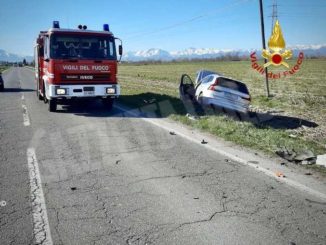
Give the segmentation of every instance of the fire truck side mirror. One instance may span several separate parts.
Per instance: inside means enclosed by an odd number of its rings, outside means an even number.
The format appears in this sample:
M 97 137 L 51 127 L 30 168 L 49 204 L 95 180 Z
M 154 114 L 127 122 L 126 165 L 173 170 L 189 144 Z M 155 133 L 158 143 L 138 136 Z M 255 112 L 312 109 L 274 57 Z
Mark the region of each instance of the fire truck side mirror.
M 118 50 L 120 57 L 123 53 L 123 49 L 122 45 L 121 46 L 120 44 L 118 49 L 120 50 Z
M 43 39 L 39 38 L 37 38 L 37 44 L 39 45 L 43 45 Z

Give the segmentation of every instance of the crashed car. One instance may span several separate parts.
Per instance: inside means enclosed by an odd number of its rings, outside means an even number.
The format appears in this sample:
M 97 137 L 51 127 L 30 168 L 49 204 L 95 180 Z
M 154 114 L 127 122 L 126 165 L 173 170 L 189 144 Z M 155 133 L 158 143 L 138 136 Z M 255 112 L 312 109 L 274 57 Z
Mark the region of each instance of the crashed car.
M 215 108 L 230 109 L 238 112 L 247 113 L 251 99 L 247 86 L 243 83 L 239 81 L 226 77 L 221 74 L 215 72 L 204 70 L 200 70 L 197 74 L 196 80 L 194 84 L 191 79 L 188 75 L 184 74 L 181 79 L 180 87 L 179 88 L 180 96 L 183 101 L 188 100 L 192 100 L 194 105 L 198 104 L 203 107 L 209 106 Z
M 3 91 L 4 89 L 4 80 L 3 82 L 1 71 L 0 74 L 0 91 Z

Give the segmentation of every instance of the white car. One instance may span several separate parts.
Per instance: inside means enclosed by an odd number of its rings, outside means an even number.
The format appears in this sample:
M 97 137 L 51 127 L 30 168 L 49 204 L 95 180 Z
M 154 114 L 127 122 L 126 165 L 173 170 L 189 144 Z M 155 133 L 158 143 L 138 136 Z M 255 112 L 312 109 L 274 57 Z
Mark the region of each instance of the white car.
M 204 107 L 209 106 L 214 108 L 218 107 L 223 109 L 225 108 L 233 110 L 238 112 L 247 113 L 251 99 L 249 92 L 246 85 L 241 82 L 224 76 L 215 72 L 205 70 L 201 70 L 197 73 L 197 77 L 193 85 L 189 84 L 189 79 L 190 79 L 188 75 L 183 75 L 181 80 L 180 89 L 180 94 L 182 99 L 186 92 L 192 100 L 193 99 L 200 105 Z

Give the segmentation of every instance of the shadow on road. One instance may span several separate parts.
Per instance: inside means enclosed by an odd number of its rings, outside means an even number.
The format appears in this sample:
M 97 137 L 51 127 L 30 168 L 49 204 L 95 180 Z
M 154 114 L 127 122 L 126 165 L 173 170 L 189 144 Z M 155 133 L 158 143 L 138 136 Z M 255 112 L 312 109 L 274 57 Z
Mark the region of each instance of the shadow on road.
M 11 88 L 5 87 L 3 91 L 0 92 L 3 93 L 11 93 L 26 92 L 35 92 L 35 90 L 33 89 L 29 89 L 15 88 Z
M 128 106 L 132 108 L 137 108 L 140 112 L 144 113 L 149 117 L 167 117 L 172 114 L 181 115 L 186 115 L 187 113 L 198 116 L 209 115 L 226 115 L 240 121 L 246 121 L 251 123 L 260 128 L 268 127 L 278 129 L 295 129 L 302 126 L 311 127 L 316 127 L 319 125 L 314 122 L 295 117 L 265 113 L 257 113 L 253 112 L 245 113 L 240 113 L 230 110 L 222 108 L 201 108 L 199 104 L 195 104 L 190 100 L 184 99 L 182 100 L 172 96 L 153 93 L 143 93 L 135 95 L 126 95 L 121 97 L 120 101 Z
M 173 114 L 185 116 L 187 113 L 195 116 L 212 115 L 226 115 L 236 120 L 250 122 L 258 128 L 266 128 L 268 127 L 278 129 L 295 129 L 302 126 L 311 127 L 316 127 L 319 125 L 310 121 L 294 117 L 279 115 L 275 115 L 267 113 L 240 113 L 222 108 L 198 108 L 198 106 L 168 95 L 165 95 L 153 93 L 142 93 L 135 95 L 123 95 L 118 99 L 118 103 L 127 106 L 133 112 L 132 115 L 116 108 L 111 111 L 102 104 L 100 100 L 77 100 L 66 105 L 62 105 L 58 107 L 57 113 L 72 113 L 78 116 L 93 117 L 127 117 L 150 118 L 164 118 Z
M 110 110 L 103 105 L 100 100 L 90 100 L 84 99 L 86 100 L 80 100 L 72 101 L 69 103 L 62 105 L 58 105 L 58 107 L 56 113 L 63 113 L 74 114 L 78 116 L 93 117 L 111 117 L 119 112 L 118 110 L 114 109 L 110 111 Z

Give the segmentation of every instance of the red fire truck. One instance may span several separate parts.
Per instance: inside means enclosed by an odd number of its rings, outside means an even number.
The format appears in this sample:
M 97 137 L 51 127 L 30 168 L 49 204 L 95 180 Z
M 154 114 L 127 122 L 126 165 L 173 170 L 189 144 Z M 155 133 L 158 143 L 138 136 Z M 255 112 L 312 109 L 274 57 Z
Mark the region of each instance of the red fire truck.
M 42 100 L 47 104 L 50 112 L 56 111 L 58 104 L 64 104 L 72 100 L 82 98 L 101 98 L 106 106 L 111 109 L 114 101 L 120 94 L 120 87 L 117 82 L 117 58 L 115 40 L 120 40 L 118 51 L 121 60 L 122 50 L 122 44 L 120 38 L 115 38 L 112 32 L 110 32 L 108 24 L 103 24 L 103 31 L 95 31 L 87 30 L 87 26 L 78 25 L 78 29 L 61 29 L 58 21 L 54 21 L 52 28 L 47 31 L 41 31 L 36 41 L 35 52 L 35 66 L 36 88 L 38 100 Z

